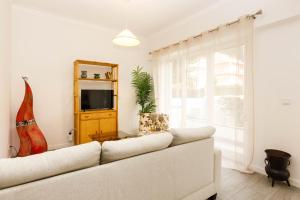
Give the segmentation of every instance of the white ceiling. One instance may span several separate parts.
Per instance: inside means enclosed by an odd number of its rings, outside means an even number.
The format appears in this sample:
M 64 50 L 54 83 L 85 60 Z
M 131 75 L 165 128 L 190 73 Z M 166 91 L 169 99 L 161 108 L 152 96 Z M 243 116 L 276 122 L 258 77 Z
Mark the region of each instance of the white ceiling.
M 49 12 L 65 17 L 84 21 L 117 30 L 124 28 L 126 22 L 126 18 L 128 18 L 128 28 L 138 35 L 148 36 L 162 29 L 167 26 L 196 13 L 218 2 L 220 0 L 12 0 L 13 3 L 19 5 L 33 9 Z

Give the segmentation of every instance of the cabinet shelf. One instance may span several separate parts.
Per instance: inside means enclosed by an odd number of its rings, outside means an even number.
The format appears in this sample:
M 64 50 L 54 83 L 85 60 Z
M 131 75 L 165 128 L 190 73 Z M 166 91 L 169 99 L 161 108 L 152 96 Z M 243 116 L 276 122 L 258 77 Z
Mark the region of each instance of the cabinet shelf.
M 106 82 L 117 82 L 117 80 L 113 79 L 101 79 L 87 78 L 78 78 L 78 80 L 83 81 L 91 81 Z

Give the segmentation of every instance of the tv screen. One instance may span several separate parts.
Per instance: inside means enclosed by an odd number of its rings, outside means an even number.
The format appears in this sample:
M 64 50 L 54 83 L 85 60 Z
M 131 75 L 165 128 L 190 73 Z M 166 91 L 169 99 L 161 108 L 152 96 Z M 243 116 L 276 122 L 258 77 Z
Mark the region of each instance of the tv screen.
M 112 90 L 81 90 L 81 110 L 103 109 L 112 109 L 114 104 L 113 102 L 114 98 L 114 91 Z

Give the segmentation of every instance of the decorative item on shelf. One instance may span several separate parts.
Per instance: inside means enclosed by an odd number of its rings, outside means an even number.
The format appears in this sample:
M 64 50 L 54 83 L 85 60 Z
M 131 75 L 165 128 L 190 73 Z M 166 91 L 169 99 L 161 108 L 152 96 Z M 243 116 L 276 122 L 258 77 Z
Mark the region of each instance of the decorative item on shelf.
M 87 79 L 87 71 L 81 71 L 81 78 L 85 79 L 86 77 Z
M 16 117 L 16 128 L 19 136 L 20 142 L 20 147 L 17 156 L 21 157 L 30 155 L 44 152 L 48 150 L 48 146 L 45 138 L 43 134 L 39 128 L 35 120 L 33 112 L 33 100 L 32 91 L 27 81 L 29 79 L 26 77 L 22 77 L 25 83 L 25 95 Z
M 112 72 L 107 72 L 105 73 L 106 79 L 111 79 L 112 77 Z
M 100 74 L 96 73 L 95 75 L 94 73 L 94 79 L 100 79 Z
M 265 152 L 267 156 L 265 159 L 265 165 L 266 163 L 265 170 L 268 176 L 268 178 L 271 177 L 272 179 L 272 187 L 274 186 L 275 180 L 278 181 L 286 181 L 289 187 L 290 185 L 289 180 L 290 174 L 287 168 L 290 164 L 290 160 L 289 160 L 291 156 L 289 153 L 283 151 L 272 149 L 266 149 Z

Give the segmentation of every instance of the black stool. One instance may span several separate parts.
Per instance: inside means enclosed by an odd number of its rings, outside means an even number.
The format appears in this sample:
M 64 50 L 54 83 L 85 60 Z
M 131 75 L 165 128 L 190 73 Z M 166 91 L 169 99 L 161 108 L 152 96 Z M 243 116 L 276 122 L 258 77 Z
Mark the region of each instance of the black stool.
M 278 181 L 286 181 L 289 187 L 290 185 L 290 184 L 288 180 L 290 176 L 290 174 L 287 168 L 290 164 L 290 160 L 289 160 L 291 156 L 289 153 L 283 151 L 272 149 L 266 149 L 265 151 L 267 155 L 266 159 L 265 157 L 265 161 L 266 167 L 265 165 L 265 170 L 268 176 L 268 178 L 271 177 L 272 179 L 272 187 L 274 186 L 275 180 Z

